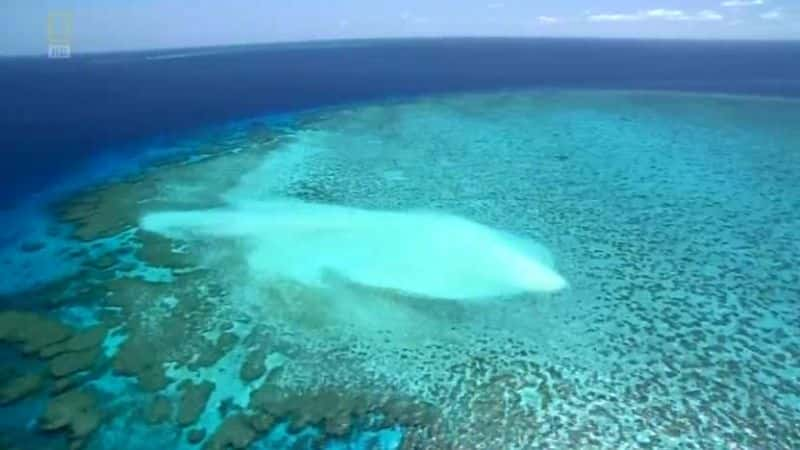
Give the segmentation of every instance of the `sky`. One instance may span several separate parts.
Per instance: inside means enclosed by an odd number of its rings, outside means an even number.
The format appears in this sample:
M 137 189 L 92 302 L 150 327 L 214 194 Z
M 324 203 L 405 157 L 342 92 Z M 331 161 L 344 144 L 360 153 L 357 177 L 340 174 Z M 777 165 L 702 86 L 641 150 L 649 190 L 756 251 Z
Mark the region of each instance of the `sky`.
M 154 0 L 0 0 L 0 54 L 10 55 L 47 53 L 48 43 L 48 18 L 51 13 L 67 13 L 68 21 L 56 21 L 56 26 L 71 23 L 68 39 L 73 53 L 329 39 L 454 36 L 606 37 L 725 39 L 800 39 L 800 0 L 562 0 L 546 2 L 542 0 Z

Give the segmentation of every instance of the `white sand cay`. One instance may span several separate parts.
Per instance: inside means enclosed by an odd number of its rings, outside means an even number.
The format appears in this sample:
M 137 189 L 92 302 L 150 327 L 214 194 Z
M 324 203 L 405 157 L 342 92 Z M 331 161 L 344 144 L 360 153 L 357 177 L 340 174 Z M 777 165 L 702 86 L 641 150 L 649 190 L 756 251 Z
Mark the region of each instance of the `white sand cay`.
M 328 273 L 368 287 L 397 290 L 426 297 L 463 300 L 497 297 L 529 292 L 555 292 L 567 286 L 565 279 L 554 269 L 550 253 L 537 242 L 507 234 L 457 216 L 425 211 L 398 212 L 367 210 L 286 200 L 238 203 L 228 208 L 207 210 L 159 212 L 145 215 L 140 222 L 143 229 L 175 238 L 185 239 L 217 237 L 243 239 L 252 276 L 291 280 L 312 286 L 323 286 L 329 283 Z

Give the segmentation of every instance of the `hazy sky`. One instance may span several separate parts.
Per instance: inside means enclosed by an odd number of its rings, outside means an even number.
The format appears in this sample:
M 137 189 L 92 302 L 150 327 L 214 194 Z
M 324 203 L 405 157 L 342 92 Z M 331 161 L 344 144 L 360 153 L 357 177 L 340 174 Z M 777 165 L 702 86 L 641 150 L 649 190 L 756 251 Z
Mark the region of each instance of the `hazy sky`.
M 47 21 L 48 11 L 70 11 L 73 25 L 71 45 L 74 52 L 120 50 L 320 39 L 415 36 L 568 36 L 689 38 L 743 38 L 800 39 L 800 0 L 560 0 L 547 2 L 540 0 L 126 0 L 0 0 L 0 54 L 46 53 L 48 40 Z

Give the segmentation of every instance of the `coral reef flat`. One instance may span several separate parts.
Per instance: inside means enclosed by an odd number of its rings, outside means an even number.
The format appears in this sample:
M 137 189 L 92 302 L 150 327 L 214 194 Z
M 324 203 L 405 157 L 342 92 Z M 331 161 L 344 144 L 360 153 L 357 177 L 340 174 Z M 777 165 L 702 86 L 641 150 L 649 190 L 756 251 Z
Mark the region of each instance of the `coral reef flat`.
M 286 449 L 441 450 L 589 448 L 800 448 L 800 250 L 800 127 L 800 102 L 749 97 L 649 92 L 552 90 L 444 95 L 299 112 L 290 123 L 274 127 L 266 116 L 186 140 L 198 151 L 62 198 L 48 206 L 47 223 L 2 249 L 2 306 L 0 324 L 0 449 Z M 423 298 L 410 290 L 364 285 L 332 272 L 337 282 L 320 286 L 295 278 L 253 276 L 250 240 L 227 230 L 241 223 L 214 223 L 223 230 L 186 236 L 154 233 L 140 226 L 143 217 L 168 211 L 199 211 L 261 204 L 277 198 L 364 210 L 445 212 L 547 246 L 547 259 L 570 284 L 557 292 L 524 292 L 473 301 Z M 35 272 L 42 254 L 66 270 Z M 403 265 L 410 287 L 416 283 L 412 257 Z M 324 248 L 335 261 L 348 250 L 339 245 Z M 289 244 L 275 258 L 292 257 Z M 374 252 L 376 266 L 388 255 Z

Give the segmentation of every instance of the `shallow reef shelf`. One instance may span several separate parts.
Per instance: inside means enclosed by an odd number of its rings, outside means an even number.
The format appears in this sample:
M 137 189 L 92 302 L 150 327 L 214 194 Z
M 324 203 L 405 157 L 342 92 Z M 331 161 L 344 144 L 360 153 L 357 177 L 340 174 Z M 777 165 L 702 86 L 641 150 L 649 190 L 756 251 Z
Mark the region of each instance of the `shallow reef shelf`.
M 524 91 L 439 96 L 327 109 L 299 115 L 292 124 L 273 128 L 266 117 L 187 139 L 204 158 L 176 158 L 124 178 L 87 189 L 50 204 L 28 233 L 4 240 L 0 261 L 3 293 L 0 334 L 0 447 L 23 449 L 257 448 L 278 449 L 788 448 L 800 448 L 800 254 L 800 128 L 800 103 L 788 100 L 653 92 Z M 296 282 L 255 276 L 248 261 L 248 239 L 209 237 L 173 240 L 138 227 L 144 214 L 169 210 L 199 210 L 258 202 L 276 197 L 370 209 L 444 211 L 547 244 L 570 287 L 560 292 L 473 301 L 420 298 L 401 291 L 348 286 L 337 292 Z

